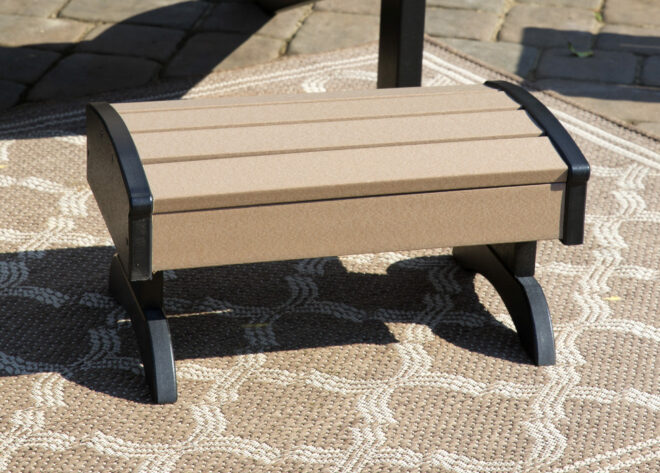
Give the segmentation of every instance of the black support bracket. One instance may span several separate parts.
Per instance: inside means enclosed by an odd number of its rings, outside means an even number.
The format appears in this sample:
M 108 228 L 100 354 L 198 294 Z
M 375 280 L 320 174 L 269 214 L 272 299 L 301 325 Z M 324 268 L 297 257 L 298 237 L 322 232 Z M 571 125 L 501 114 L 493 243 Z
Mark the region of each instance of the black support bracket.
M 115 254 L 112 260 L 110 272 L 110 292 L 115 298 L 126 310 L 130 316 L 144 368 L 145 374 L 154 402 L 159 404 L 172 403 L 177 400 L 177 386 L 174 359 L 169 328 L 165 315 L 162 309 L 163 299 L 163 276 L 162 272 L 155 273 L 149 281 L 131 281 L 127 276 L 118 255 Z
M 553 329 L 546 298 L 541 287 L 534 277 L 536 242 L 523 242 L 504 244 L 457 247 L 453 248 L 453 255 L 457 262 L 466 269 L 480 273 L 493 285 L 505 304 L 512 318 L 522 345 L 535 364 L 540 365 L 551 365 L 555 363 L 555 350 Z

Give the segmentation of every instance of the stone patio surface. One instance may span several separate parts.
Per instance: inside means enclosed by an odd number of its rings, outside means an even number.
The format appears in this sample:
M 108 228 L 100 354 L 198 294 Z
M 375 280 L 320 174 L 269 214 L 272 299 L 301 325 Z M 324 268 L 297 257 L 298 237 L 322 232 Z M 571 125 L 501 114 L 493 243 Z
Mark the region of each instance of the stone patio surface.
M 377 40 L 380 0 L 318 0 L 273 13 L 262 8 L 257 0 L 3 0 L 0 4 L 0 110 L 8 111 L 29 102 L 72 99 L 110 90 L 134 87 L 177 78 L 200 78 L 212 71 L 258 64 L 284 56 L 321 52 Z M 660 0 L 427 0 L 426 32 L 453 47 L 498 68 L 518 74 L 536 85 L 558 92 L 596 111 L 625 122 L 660 137 Z

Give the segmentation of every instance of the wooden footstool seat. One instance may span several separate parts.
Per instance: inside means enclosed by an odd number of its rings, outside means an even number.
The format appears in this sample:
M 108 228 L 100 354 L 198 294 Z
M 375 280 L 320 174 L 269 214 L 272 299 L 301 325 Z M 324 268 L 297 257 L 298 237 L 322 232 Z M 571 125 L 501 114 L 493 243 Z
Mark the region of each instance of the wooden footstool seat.
M 523 344 L 537 364 L 554 363 L 552 327 L 542 290 L 533 278 L 536 240 L 559 239 L 568 244 L 582 243 L 588 164 L 562 126 L 532 95 L 509 83 L 497 82 L 474 86 L 383 89 L 284 96 L 223 98 L 117 104 L 90 104 L 88 108 L 88 180 L 117 249 L 111 272 L 111 289 L 131 314 L 152 392 L 159 403 L 176 400 L 176 383 L 169 333 L 162 309 L 162 270 L 350 254 L 453 246 L 458 263 L 484 274 L 494 284 L 510 310 Z

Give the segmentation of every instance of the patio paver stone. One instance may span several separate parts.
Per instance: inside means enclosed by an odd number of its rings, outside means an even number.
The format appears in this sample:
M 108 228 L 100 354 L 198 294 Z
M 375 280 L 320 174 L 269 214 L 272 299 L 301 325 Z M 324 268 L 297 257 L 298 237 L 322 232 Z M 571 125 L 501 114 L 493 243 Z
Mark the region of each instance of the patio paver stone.
M 63 59 L 38 82 L 30 91 L 28 96 L 28 100 L 41 100 L 75 98 L 107 91 L 140 86 L 149 82 L 157 73 L 160 68 L 159 64 L 147 59 L 131 57 L 101 55 L 85 53 L 77 53 Z
M 85 41 L 81 42 L 76 48 L 77 51 L 133 56 L 140 56 L 163 61 L 173 55 L 177 48 L 178 43 L 182 40 L 185 35 L 184 31 L 150 26 L 123 24 L 112 25 L 106 24 L 97 27 L 88 34 Z

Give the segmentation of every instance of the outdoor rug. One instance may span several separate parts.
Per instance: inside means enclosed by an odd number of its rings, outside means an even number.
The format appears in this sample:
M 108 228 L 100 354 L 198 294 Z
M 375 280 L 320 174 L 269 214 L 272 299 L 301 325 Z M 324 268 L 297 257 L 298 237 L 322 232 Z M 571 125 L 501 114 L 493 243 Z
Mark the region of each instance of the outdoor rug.
M 555 366 L 539 368 L 531 365 L 519 342 L 506 309 L 489 282 L 459 268 L 446 249 L 349 256 L 167 272 L 165 292 L 179 381 L 179 401 L 172 405 L 151 405 L 129 319 L 108 294 L 107 281 L 113 245 L 86 182 L 84 116 L 81 104 L 32 106 L 0 117 L 0 472 L 440 472 L 660 472 L 660 329 L 660 147 L 657 141 L 543 93 L 538 94 L 572 133 L 592 165 L 584 246 L 565 247 L 556 241 L 540 242 L 537 276 L 546 293 L 554 323 L 558 360 Z M 211 75 L 199 83 L 168 84 L 109 98 L 142 99 L 305 92 L 376 87 L 376 44 L 321 55 L 296 57 L 253 68 Z M 424 61 L 424 86 L 474 83 L 507 77 L 428 41 Z

